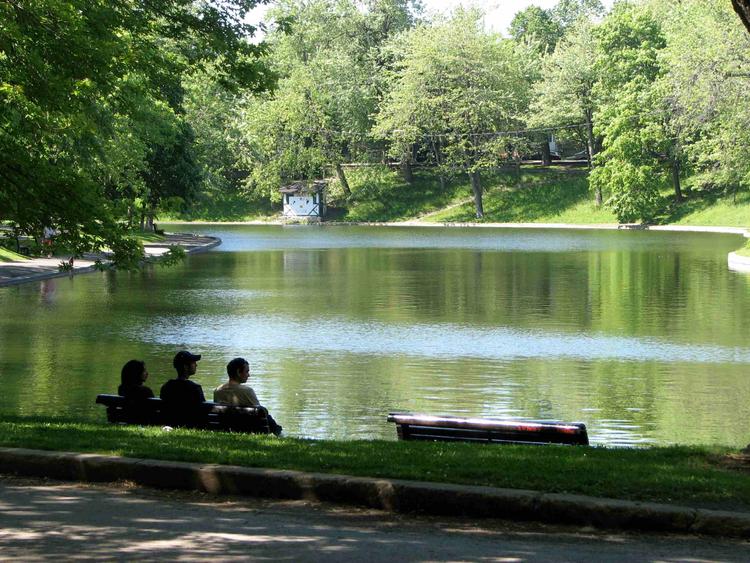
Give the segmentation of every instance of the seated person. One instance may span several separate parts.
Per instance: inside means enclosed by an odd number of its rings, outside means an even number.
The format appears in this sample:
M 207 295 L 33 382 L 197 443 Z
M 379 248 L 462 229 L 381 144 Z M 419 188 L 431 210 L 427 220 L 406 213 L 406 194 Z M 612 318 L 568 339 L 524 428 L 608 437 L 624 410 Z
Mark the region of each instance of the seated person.
M 121 383 L 118 388 L 118 394 L 130 400 L 136 401 L 154 397 L 152 390 L 144 384 L 149 375 L 144 362 L 140 360 L 129 360 L 123 367 L 121 371 Z
M 166 403 L 175 423 L 180 425 L 200 422 L 195 418 L 199 415 L 195 410 L 206 400 L 201 386 L 188 379 L 197 372 L 197 361 L 203 357 L 183 350 L 177 353 L 173 360 L 173 365 L 177 373 L 177 378 L 168 380 L 160 389 L 160 398 Z
M 217 387 L 214 391 L 214 402 L 243 407 L 254 407 L 261 406 L 259 401 L 254 391 L 251 387 L 243 384 L 248 380 L 249 374 L 249 363 L 243 358 L 235 358 L 228 363 L 226 367 L 229 378 L 227 382 Z M 283 428 L 268 414 L 269 427 L 272 433 L 279 435 Z

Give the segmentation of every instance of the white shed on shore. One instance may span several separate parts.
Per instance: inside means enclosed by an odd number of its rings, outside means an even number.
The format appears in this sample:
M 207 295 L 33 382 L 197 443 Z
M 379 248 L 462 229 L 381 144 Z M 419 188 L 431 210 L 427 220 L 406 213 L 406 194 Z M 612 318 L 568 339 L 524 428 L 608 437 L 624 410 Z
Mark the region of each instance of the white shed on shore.
M 283 187 L 279 190 L 282 195 L 283 205 L 283 217 L 290 219 L 302 219 L 314 221 L 321 221 L 325 215 L 326 210 L 325 197 L 325 192 L 326 182 L 322 181 L 315 181 L 310 184 L 303 182 L 296 182 Z

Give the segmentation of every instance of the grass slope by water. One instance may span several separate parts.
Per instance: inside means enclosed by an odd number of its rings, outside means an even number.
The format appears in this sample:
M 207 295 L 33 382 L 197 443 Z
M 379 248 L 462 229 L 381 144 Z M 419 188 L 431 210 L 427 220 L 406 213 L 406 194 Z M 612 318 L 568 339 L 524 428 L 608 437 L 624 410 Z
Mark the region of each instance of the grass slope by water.
M 425 222 L 562 223 L 588 225 L 595 224 L 617 224 L 617 217 L 605 206 L 596 206 L 589 188 L 587 169 L 555 166 L 549 168 L 535 167 L 523 168 L 520 173 L 510 170 L 482 174 L 484 192 L 484 218 L 477 221 L 469 178 L 458 177 L 448 182 L 446 189 L 441 191 L 439 181 L 432 170 L 418 170 L 411 185 L 402 180 L 396 172 L 381 168 L 367 168 L 348 172 L 353 195 L 347 202 L 348 210 L 342 219 L 353 221 L 395 221 L 419 218 Z M 688 193 L 683 203 L 675 204 L 669 187 L 665 187 L 661 194 L 663 212 L 655 220 L 660 224 L 750 227 L 750 193 L 729 194 L 693 191 Z
M 387 478 L 391 478 L 582 494 L 605 497 L 750 511 L 750 474 L 722 468 L 719 460 L 730 450 L 718 447 L 658 447 L 640 450 L 553 446 L 493 446 L 459 443 L 310 440 L 179 429 L 167 433 L 157 427 L 120 426 L 75 422 L 70 420 L 21 417 L 5 417 L 0 422 L 0 446 L 94 453 L 142 458 L 225 464 Z
M 337 181 L 332 181 L 328 190 L 330 219 L 347 222 L 392 222 L 415 220 L 438 223 L 465 222 L 600 224 L 616 224 L 618 219 L 606 206 L 596 207 L 589 187 L 587 169 L 554 165 L 551 167 L 525 166 L 519 172 L 509 169 L 482 173 L 485 217 L 481 220 L 476 219 L 470 182 L 464 174 L 450 179 L 442 186 L 434 169 L 416 168 L 413 183 L 407 183 L 398 172 L 385 166 L 352 167 L 346 171 L 352 194 L 346 199 Z M 693 191 L 688 193 L 685 201 L 675 205 L 669 187 L 665 186 L 661 194 L 663 212 L 655 220 L 661 224 L 750 227 L 750 193 L 742 192 L 734 194 Z M 160 218 L 174 220 L 271 220 L 279 218 L 281 203 L 261 208 L 237 196 L 212 203 L 207 207 L 198 203 L 189 214 L 173 214 Z M 689 179 L 684 186 L 690 187 Z
M 596 208 L 588 192 L 587 171 L 578 169 L 525 169 L 519 174 L 512 171 L 500 171 L 482 175 L 485 217 L 481 220 L 476 219 L 472 193 L 468 178 L 459 177 L 449 180 L 443 190 L 433 171 L 420 169 L 415 172 L 413 184 L 406 183 L 396 172 L 376 167 L 353 170 L 349 172 L 352 195 L 346 202 L 347 208 L 341 219 L 345 221 L 395 221 L 420 219 L 426 222 L 444 223 L 459 222 L 520 222 L 592 224 L 599 223 L 617 223 L 614 216 L 608 209 Z
M 15 252 L 4 247 L 0 246 L 0 262 L 12 262 L 25 261 L 30 259 L 29 257 L 21 255 Z

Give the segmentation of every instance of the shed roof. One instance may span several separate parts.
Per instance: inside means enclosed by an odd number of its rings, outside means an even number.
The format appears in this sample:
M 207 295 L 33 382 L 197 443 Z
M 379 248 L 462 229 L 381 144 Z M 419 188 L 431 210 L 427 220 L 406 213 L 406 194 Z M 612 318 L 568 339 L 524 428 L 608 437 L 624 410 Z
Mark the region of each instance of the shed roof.
M 317 193 L 322 192 L 328 183 L 322 180 L 317 180 L 309 184 L 307 182 L 301 181 L 295 182 L 280 188 L 279 191 L 284 194 L 296 194 L 300 193 L 302 194 Z

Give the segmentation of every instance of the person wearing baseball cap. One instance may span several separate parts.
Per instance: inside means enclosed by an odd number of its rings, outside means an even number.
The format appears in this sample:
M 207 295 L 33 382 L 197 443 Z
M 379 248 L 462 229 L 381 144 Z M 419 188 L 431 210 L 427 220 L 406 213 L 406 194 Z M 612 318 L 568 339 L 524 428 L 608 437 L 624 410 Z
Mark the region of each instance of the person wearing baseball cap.
M 188 379 L 197 372 L 197 362 L 201 359 L 202 355 L 183 350 L 177 353 L 173 360 L 173 365 L 177 373 L 177 377 L 168 381 L 161 387 L 160 394 L 161 399 L 166 403 L 173 416 L 183 423 L 189 425 L 192 418 L 197 406 L 206 400 L 201 386 Z

